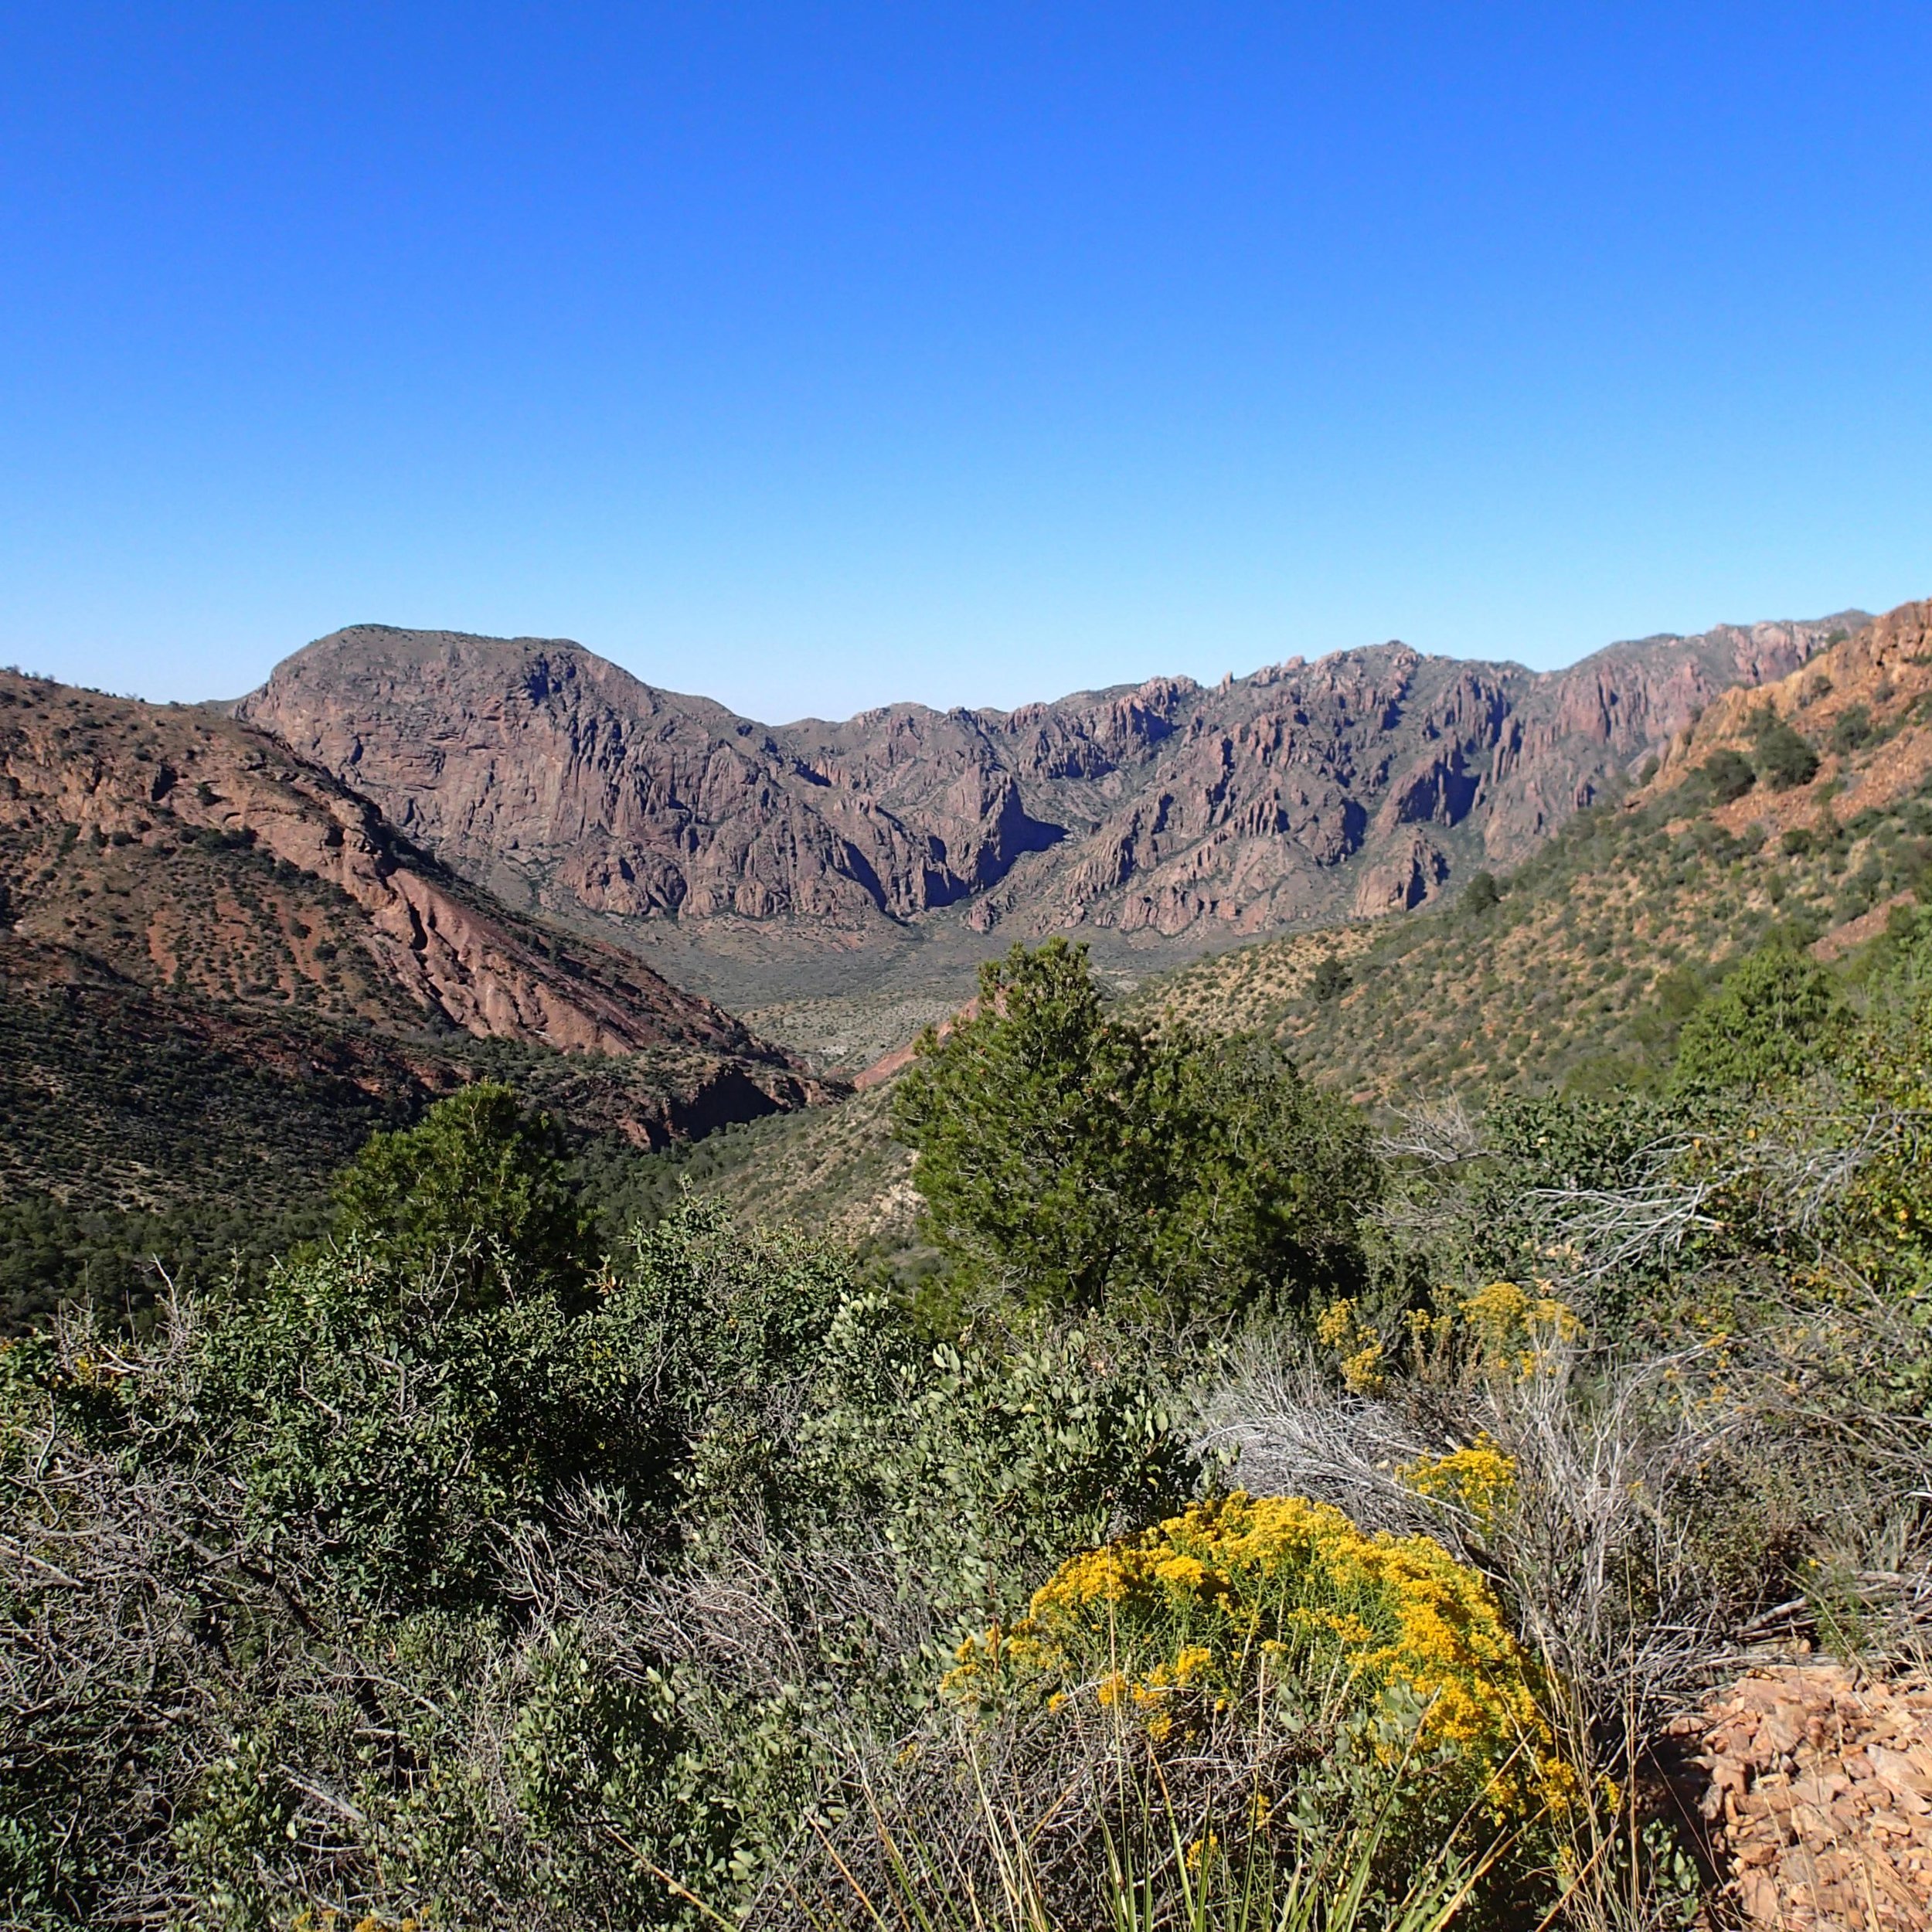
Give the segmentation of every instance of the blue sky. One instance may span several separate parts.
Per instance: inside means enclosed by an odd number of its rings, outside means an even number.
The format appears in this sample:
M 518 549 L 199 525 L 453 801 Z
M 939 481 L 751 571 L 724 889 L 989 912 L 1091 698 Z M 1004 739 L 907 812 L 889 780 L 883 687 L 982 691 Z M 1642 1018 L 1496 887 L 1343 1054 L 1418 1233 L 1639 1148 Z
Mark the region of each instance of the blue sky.
M 890 700 L 1005 704 L 1169 670 L 1201 676 L 1398 635 L 1421 648 L 1561 664 L 1614 638 L 1932 595 L 1932 9 L 1923 5 L 99 5 L 63 0 L 0 15 L 0 661 L 153 698 L 235 693 L 307 639 L 355 620 L 574 636 L 647 678 L 776 719 Z

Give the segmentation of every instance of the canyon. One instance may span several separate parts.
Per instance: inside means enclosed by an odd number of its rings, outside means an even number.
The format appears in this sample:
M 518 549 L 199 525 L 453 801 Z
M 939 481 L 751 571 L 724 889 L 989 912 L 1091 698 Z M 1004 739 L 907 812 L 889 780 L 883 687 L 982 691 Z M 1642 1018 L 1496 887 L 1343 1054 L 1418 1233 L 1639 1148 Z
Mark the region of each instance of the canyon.
M 368 798 L 408 837 L 511 902 L 598 925 L 708 990 L 801 992 L 811 960 L 830 958 L 845 975 L 940 934 L 960 954 L 1064 930 L 1144 956 L 1180 957 L 1274 929 L 1414 910 L 1483 868 L 1505 869 L 1672 740 L 1723 692 L 1784 677 L 1869 620 L 1853 611 L 1810 622 L 1770 622 L 1614 645 L 1560 672 L 1424 655 L 1399 642 L 1276 665 L 1209 687 L 1171 676 L 1001 712 L 890 705 L 843 721 L 770 726 L 644 682 L 574 642 L 354 626 L 287 658 L 234 713 Z M 733 981 L 730 962 L 757 957 L 767 970 Z

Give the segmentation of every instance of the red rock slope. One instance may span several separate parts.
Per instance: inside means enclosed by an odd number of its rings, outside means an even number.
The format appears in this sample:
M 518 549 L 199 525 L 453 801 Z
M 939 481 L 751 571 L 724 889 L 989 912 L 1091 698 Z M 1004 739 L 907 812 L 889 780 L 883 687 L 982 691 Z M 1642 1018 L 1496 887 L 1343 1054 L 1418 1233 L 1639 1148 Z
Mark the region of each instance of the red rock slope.
M 789 1058 L 711 1002 L 678 990 L 624 951 L 569 936 L 502 906 L 409 845 L 365 798 L 255 730 L 200 709 L 154 706 L 0 673 L 0 928 L 9 940 L 9 975 L 25 984 L 62 977 L 63 959 L 148 993 L 427 1039 L 454 1033 L 580 1056 L 651 1063 L 672 1085 L 693 1097 L 724 1073 L 754 1113 L 804 1103 L 821 1090 Z
M 709 702 L 650 688 L 573 643 L 358 627 L 326 638 L 284 662 L 236 713 L 359 789 L 397 825 L 457 869 L 525 903 L 705 927 L 736 921 L 863 936 L 958 904 L 979 930 L 1005 923 L 1022 934 L 1087 925 L 1188 941 L 1347 913 L 1396 910 L 1435 896 L 1460 869 L 1515 862 L 1617 772 L 1669 739 L 1723 690 L 1791 671 L 1862 616 L 1766 625 L 1616 646 L 1561 674 L 1425 657 L 1399 644 L 1274 666 L 1210 689 L 1172 678 L 999 713 L 893 706 L 844 722 L 764 727 Z

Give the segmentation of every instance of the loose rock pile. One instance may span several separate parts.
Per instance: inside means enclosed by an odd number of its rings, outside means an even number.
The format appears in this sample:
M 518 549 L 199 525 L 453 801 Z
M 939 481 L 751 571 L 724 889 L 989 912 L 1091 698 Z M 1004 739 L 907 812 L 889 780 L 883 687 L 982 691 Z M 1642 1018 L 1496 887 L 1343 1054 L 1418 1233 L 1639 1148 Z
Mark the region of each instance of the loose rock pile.
M 1756 1924 L 1808 1932 L 1932 1932 L 1932 1681 L 1880 1682 L 1862 1680 L 1842 1666 L 1807 1665 L 1761 1668 L 1728 1687 L 1698 1713 L 1673 1727 L 1709 1776 L 1701 1808 L 1713 1830 L 1713 1849 L 1732 1874 L 1726 1889 Z

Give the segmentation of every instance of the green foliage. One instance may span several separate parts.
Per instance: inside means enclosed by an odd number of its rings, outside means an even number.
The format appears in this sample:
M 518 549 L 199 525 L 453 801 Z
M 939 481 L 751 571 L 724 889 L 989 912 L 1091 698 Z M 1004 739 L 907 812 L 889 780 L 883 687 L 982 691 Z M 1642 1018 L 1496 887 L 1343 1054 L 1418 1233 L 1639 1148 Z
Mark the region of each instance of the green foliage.
M 1196 1471 L 1179 1444 L 1180 1418 L 1145 1349 L 1120 1335 L 1040 1328 L 1022 1338 L 984 1321 L 953 1340 L 933 1344 L 896 1302 L 860 1291 L 849 1260 L 799 1236 L 747 1234 L 713 1204 L 689 1199 L 617 1262 L 597 1318 L 598 1330 L 622 1338 L 657 1393 L 681 1532 L 693 1549 L 726 1549 L 749 1525 L 794 1551 L 818 1547 L 860 1522 L 876 1529 L 921 1573 L 927 1603 L 941 1621 L 978 1615 L 1026 1587 L 1069 1546 L 1155 1515 L 1188 1492 Z
M 1746 794 L 1757 782 L 1757 773 L 1750 762 L 1740 753 L 1729 748 L 1721 748 L 1710 754 L 1700 769 L 1700 777 L 1706 792 L 1714 804 L 1726 804 Z
M 1841 756 L 1848 756 L 1871 741 L 1876 733 L 1868 706 L 1860 703 L 1848 706 L 1834 723 L 1829 740 L 1832 750 Z
M 894 1128 L 919 1156 L 915 1174 L 931 1237 L 969 1281 L 1002 1291 L 1029 1305 L 1087 1309 L 1138 1304 L 1223 1314 L 1264 1301 L 1303 1303 L 1315 1290 L 1346 1279 L 1355 1266 L 1355 1220 L 1376 1187 L 1363 1124 L 1351 1108 L 1303 1083 L 1290 1062 L 1260 1042 L 1145 1030 L 1107 1013 L 1083 951 L 1058 939 L 982 968 L 978 1013 L 942 1039 L 929 1031 L 895 1099 Z
M 1181 1406 L 1145 1352 L 1124 1338 L 1077 1331 L 1015 1340 L 994 1330 L 929 1348 L 883 1300 L 872 1297 L 845 1304 L 826 1339 L 823 1406 L 801 1427 L 798 1452 L 808 1481 L 817 1488 L 823 1522 L 840 1517 L 877 1524 L 892 1544 L 919 1561 L 937 1621 L 958 1635 L 970 1622 L 1007 1613 L 1062 1553 L 1125 1524 L 1150 1522 L 1189 1492 L 1199 1472 L 1182 1444 Z
M 1478 914 L 1499 903 L 1502 894 L 1494 873 L 1483 869 L 1473 874 L 1464 890 L 1463 908 L 1469 913 Z
M 1325 1003 L 1339 997 L 1352 982 L 1352 977 L 1341 961 L 1331 954 L 1320 960 L 1310 978 L 1310 995 L 1318 1003 Z
M 185 1304 L 142 1342 L 90 1337 L 73 1324 L 0 1352 L 0 1460 L 12 1484 L 7 1528 L 41 1563 L 0 1577 L 0 1661 L 22 1685 L 46 1669 L 89 1685 L 85 1698 L 29 1696 L 35 1714 L 0 1752 L 0 1855 L 9 1913 L 86 1923 L 141 1871 L 182 1920 L 236 1927 L 287 1923 L 299 1903 L 346 1896 L 393 1919 L 422 1906 L 450 1923 L 659 1922 L 676 1907 L 630 1848 L 721 1896 L 780 1858 L 806 1808 L 835 1797 L 841 1727 L 862 1720 L 890 1734 L 918 1720 L 949 1643 L 988 1616 L 1006 1615 L 1068 1548 L 1178 1507 L 1196 1480 L 1166 1374 L 1131 1337 L 981 1328 L 935 1349 L 896 1304 L 859 1293 L 849 1260 L 799 1238 L 745 1232 L 693 1199 L 636 1236 L 587 1293 L 566 1291 L 550 1244 L 489 1236 L 496 1292 L 475 1294 L 446 1262 L 472 1243 L 399 1186 L 389 1224 L 363 1199 L 352 1236 L 280 1267 L 256 1298 Z M 76 1542 L 137 1553 L 77 1585 L 60 1560 Z M 709 1648 L 679 1626 L 706 1595 L 737 1607 Z M 531 1198 L 522 1185 L 469 1186 L 462 1196 L 495 1215 Z M 842 1614 L 820 1602 L 821 1577 L 855 1593 Z M 182 1713 L 171 1727 L 147 1722 L 157 1696 Z
M 648 1405 L 595 1321 L 573 1322 L 556 1298 L 529 1282 L 525 1294 L 482 1303 L 451 1291 L 430 1260 L 416 1274 L 351 1247 L 283 1270 L 258 1302 L 233 1306 L 214 1318 L 172 1407 L 146 1413 L 141 1420 L 184 1442 L 198 1437 L 243 1470 L 240 1531 L 247 1546 L 273 1566 L 285 1546 L 310 1553 L 331 1587 L 373 1608 L 399 1611 L 470 1601 L 488 1567 L 492 1538 L 536 1511 L 566 1481 L 651 1481 Z
M 543 1114 L 526 1115 L 515 1090 L 500 1083 L 481 1080 L 435 1105 L 416 1128 L 373 1134 L 335 1186 L 338 1238 L 419 1261 L 433 1257 L 455 1268 L 468 1296 L 496 1294 L 517 1281 L 567 1289 L 580 1284 L 592 1260 L 588 1240 L 594 1223 L 565 1183 L 561 1144 L 554 1123 Z
M 1819 757 L 1810 743 L 1768 706 L 1761 706 L 1751 716 L 1750 726 L 1757 768 L 1774 791 L 1784 791 L 1809 784 L 1818 770 Z
M 1758 1091 L 1798 1078 L 1828 1052 L 1842 1004 L 1830 975 L 1811 961 L 1782 946 L 1770 946 L 1747 957 L 1688 1017 L 1680 1034 L 1669 1086 L 1674 1092 L 1685 1095 Z
M 172 1283 L 177 1290 L 221 1287 L 226 1292 L 247 1293 L 260 1287 L 279 1254 L 325 1231 L 328 1216 L 321 1203 L 279 1208 L 265 1202 L 247 1210 L 230 1203 L 178 1204 L 153 1210 L 78 1208 L 36 1190 L 0 1204 L 0 1335 L 23 1332 L 67 1304 L 86 1308 L 102 1318 L 141 1325 Z

